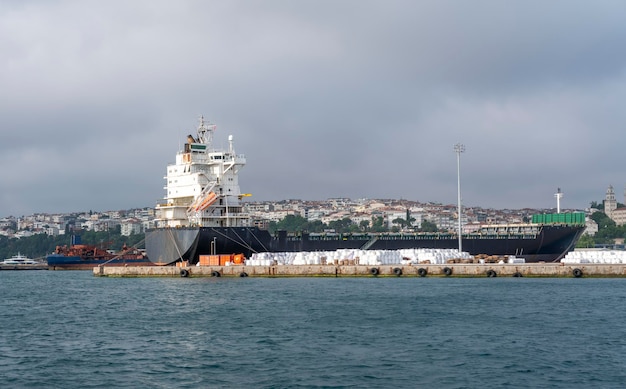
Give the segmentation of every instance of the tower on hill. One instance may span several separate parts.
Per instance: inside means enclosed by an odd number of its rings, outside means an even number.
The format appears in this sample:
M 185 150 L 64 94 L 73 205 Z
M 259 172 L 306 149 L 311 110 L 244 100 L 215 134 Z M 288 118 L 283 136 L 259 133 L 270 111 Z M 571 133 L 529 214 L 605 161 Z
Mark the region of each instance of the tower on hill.
M 617 202 L 615 198 L 615 195 L 614 190 L 612 185 L 609 185 L 608 189 L 607 189 L 605 198 L 604 207 L 604 211 L 607 216 L 612 219 L 614 211 L 617 209 Z

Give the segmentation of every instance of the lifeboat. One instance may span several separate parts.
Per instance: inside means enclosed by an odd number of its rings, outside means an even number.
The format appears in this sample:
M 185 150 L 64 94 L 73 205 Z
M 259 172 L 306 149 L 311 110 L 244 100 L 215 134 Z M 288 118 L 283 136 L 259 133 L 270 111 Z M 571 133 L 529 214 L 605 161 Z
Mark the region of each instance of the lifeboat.
M 200 203 L 199 205 L 195 207 L 195 212 L 199 212 L 204 210 L 210 206 L 217 200 L 217 194 L 211 191 Z

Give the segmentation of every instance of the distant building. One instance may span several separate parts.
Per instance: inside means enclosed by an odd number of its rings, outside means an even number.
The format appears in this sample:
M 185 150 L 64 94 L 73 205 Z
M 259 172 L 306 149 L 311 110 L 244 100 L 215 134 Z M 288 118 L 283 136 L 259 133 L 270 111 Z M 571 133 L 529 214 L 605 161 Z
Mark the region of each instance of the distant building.
M 606 192 L 604 206 L 604 212 L 609 218 L 613 219 L 613 213 L 617 208 L 617 202 L 615 198 L 615 195 L 614 190 L 612 185 L 609 185 Z
M 598 224 L 592 219 L 587 217 L 586 220 L 586 227 L 584 231 L 584 234 L 586 234 L 590 236 L 594 236 L 598 231 Z
M 27 230 L 19 230 L 21 231 L 17 231 L 14 235 L 15 238 L 29 237 L 34 235 L 36 234 L 32 232 Z
M 5 218 L 1 219 L 0 220 L 0 230 L 11 229 L 16 230 L 14 229 L 18 226 L 17 225 L 16 221 L 11 219 Z
M 149 229 L 155 228 L 156 225 L 155 220 L 144 220 L 143 222 L 142 220 L 142 225 L 143 231 L 145 231 Z
M 60 230 L 58 227 L 51 226 L 43 229 L 44 233 L 50 236 L 56 236 L 64 234 L 64 230 Z
M 616 209 L 612 212 L 612 216 L 611 219 L 615 222 L 617 226 L 625 225 L 626 223 L 626 209 L 625 207 L 621 207 Z
M 610 185 L 607 190 L 606 193 L 604 205 L 604 211 L 607 216 L 616 223 L 617 226 L 626 225 L 626 207 L 618 207 L 613 187 Z
M 143 226 L 141 222 L 137 219 L 133 218 L 131 218 L 126 220 L 120 224 L 121 228 L 121 235 L 125 236 L 129 236 L 135 234 L 139 234 L 143 232 Z

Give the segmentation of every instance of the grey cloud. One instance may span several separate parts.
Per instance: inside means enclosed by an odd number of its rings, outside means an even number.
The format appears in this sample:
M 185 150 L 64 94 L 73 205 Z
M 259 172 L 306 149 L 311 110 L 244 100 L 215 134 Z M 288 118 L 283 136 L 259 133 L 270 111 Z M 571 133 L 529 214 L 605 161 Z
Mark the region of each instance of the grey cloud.
M 621 105 L 626 94 L 623 51 L 625 6 L 616 2 L 582 2 L 330 1 L 248 1 L 114 2 L 11 2 L 0 5 L 0 44 L 0 183 L 0 215 L 151 206 L 164 195 L 162 177 L 185 135 L 194 131 L 199 114 L 219 125 L 215 141 L 225 145 L 228 134 L 234 134 L 236 151 L 247 155 L 248 165 L 241 172 L 240 185 L 257 200 L 278 200 L 286 198 L 321 199 L 338 196 L 399 198 L 454 203 L 456 199 L 456 159 L 451 145 L 461 141 L 468 147 L 462 158 L 463 198 L 467 205 L 515 208 L 554 206 L 553 193 L 558 186 L 564 190 L 563 207 L 581 208 L 601 199 L 609 183 L 619 189 L 626 181 L 621 171 L 624 115 Z

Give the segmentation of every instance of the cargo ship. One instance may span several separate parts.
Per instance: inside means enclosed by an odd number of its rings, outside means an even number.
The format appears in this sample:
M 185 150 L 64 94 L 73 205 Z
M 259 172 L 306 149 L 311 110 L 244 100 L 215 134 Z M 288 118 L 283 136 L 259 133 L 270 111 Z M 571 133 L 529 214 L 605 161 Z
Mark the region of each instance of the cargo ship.
M 54 253 L 50 254 L 46 257 L 49 270 L 91 270 L 95 267 L 100 266 L 154 266 L 140 250 L 124 246 L 120 252 L 115 252 L 93 245 L 89 245 L 81 244 L 80 235 L 72 236 L 72 240 L 70 246 L 57 246 Z
M 445 232 L 433 233 L 416 232 L 394 233 L 303 233 L 292 234 L 282 231 L 273 234 L 252 224 L 251 218 L 245 211 L 242 200 L 249 195 L 241 193 L 238 180 L 238 173 L 246 164 L 245 156 L 235 153 L 232 135 L 228 137 L 229 145 L 227 149 L 213 149 L 213 138 L 216 126 L 207 122 L 201 117 L 196 136 L 188 135 L 184 148 L 177 153 L 175 163 L 167 165 L 166 182 L 166 197 L 156 207 L 155 227 L 146 231 L 146 252 L 150 261 L 159 265 L 170 265 L 182 260 L 195 265 L 203 256 L 240 253 L 247 257 L 259 252 L 331 251 L 339 249 L 392 250 L 416 248 L 454 249 L 459 247 L 458 234 Z M 558 261 L 574 248 L 585 227 L 585 217 L 583 213 L 560 213 L 545 215 L 534 215 L 532 223 L 497 225 L 485 225 L 470 233 L 461 234 L 462 251 L 475 255 L 483 254 L 488 255 L 515 256 L 523 258 L 528 262 L 549 262 Z

